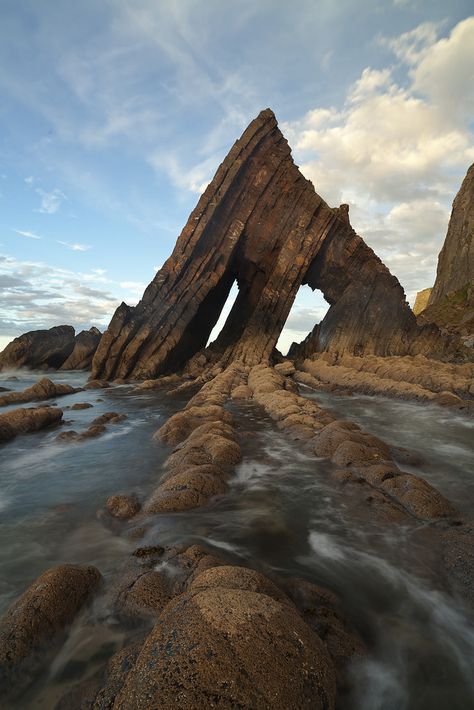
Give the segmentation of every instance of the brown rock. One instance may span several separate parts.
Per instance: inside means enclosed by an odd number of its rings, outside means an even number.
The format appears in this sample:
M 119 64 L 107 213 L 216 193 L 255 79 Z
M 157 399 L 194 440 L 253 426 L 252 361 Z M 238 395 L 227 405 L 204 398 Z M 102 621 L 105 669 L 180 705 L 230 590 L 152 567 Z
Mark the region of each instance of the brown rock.
M 208 501 L 208 497 L 197 491 L 196 489 L 189 487 L 179 490 L 165 490 L 160 486 L 150 497 L 146 502 L 144 506 L 144 513 L 151 514 L 163 512 L 176 512 L 204 506 Z
M 220 368 L 238 362 L 251 366 L 270 358 L 299 288 L 303 283 L 322 290 L 331 307 L 324 320 L 310 338 L 310 350 L 335 350 L 342 352 L 404 353 L 443 346 L 443 337 L 435 326 L 419 328 L 399 283 L 350 226 L 347 204 L 333 210 L 320 197 L 294 164 L 289 147 L 278 127 L 274 114 L 267 108 L 252 122 L 232 148 L 191 214 L 170 257 L 147 288 L 140 302 L 133 308 L 121 303 L 101 340 L 93 361 L 93 376 L 108 379 L 123 377 L 154 379 L 161 374 L 179 371 L 189 362 L 188 374 L 199 374 L 210 363 L 219 362 Z M 218 338 L 206 352 L 202 352 L 235 280 L 239 287 L 239 294 Z
M 115 517 L 120 519 L 127 520 L 135 516 L 141 510 L 141 505 L 136 494 L 117 494 L 109 497 L 106 501 L 106 507 L 110 514 Z
M 224 707 L 272 708 L 282 710 L 292 707 L 330 710 L 334 708 L 335 694 L 334 672 L 324 644 L 306 625 L 292 606 L 260 593 L 239 589 L 214 588 L 183 595 L 171 601 L 162 612 L 157 623 L 145 642 L 134 667 L 115 702 L 115 710 L 141 708 L 184 708 L 207 709 L 212 704 Z
M 81 391 L 81 388 L 75 388 L 66 384 L 56 384 L 47 378 L 43 378 L 34 385 L 20 392 L 10 392 L 6 395 L 0 396 L 0 406 L 9 405 L 15 403 L 25 403 L 33 401 L 42 401 L 59 396 L 75 393 Z
M 122 616 L 132 618 L 146 618 L 157 616 L 171 598 L 166 578 L 161 572 L 140 570 L 128 574 L 123 577 L 116 593 L 115 606 L 118 613 Z
M 226 487 L 222 479 L 222 475 L 212 475 L 196 470 L 206 468 L 201 466 L 197 466 L 172 476 L 160 485 L 160 491 L 186 491 L 192 489 L 196 491 L 204 496 L 209 497 L 222 494 L 226 491 Z
M 74 348 L 68 358 L 61 365 L 61 370 L 88 370 L 91 366 L 93 357 L 100 341 L 101 333 L 97 328 L 94 327 L 89 330 L 82 330 L 75 338 Z
M 49 368 L 56 369 L 60 367 L 73 350 L 75 342 L 75 332 L 72 326 L 63 325 L 44 330 L 30 331 L 14 339 L 0 354 L 0 370 L 16 369 L 21 368 L 40 369 Z
M 94 419 L 91 423 L 91 425 L 96 426 L 100 426 L 109 423 L 118 423 L 127 419 L 127 415 L 122 413 L 121 414 L 114 412 L 107 412 Z
M 62 410 L 54 407 L 39 407 L 35 408 L 21 408 L 8 411 L 0 415 L 0 443 L 6 442 L 21 434 L 37 431 L 50 426 L 57 424 L 61 421 L 63 414 Z
M 208 568 L 193 578 L 192 582 L 187 586 L 188 591 L 195 591 L 205 589 L 221 588 L 239 590 L 245 590 L 265 594 L 274 599 L 282 603 L 289 603 L 288 597 L 274 583 L 261 573 L 245 567 L 221 565 L 221 566 Z
M 417 518 L 425 520 L 432 520 L 455 515 L 456 512 L 452 505 L 435 489 L 431 486 L 423 479 L 410 474 L 404 474 L 395 477 L 391 477 L 385 480 L 381 484 L 381 489 L 383 490 L 398 501 Z
M 28 668 L 24 664 L 33 652 L 40 649 L 71 622 L 79 610 L 98 586 L 101 576 L 98 570 L 91 566 L 61 565 L 48 570 L 39 577 L 7 612 L 0 621 L 0 685 L 5 688 L 16 683 L 20 672 L 31 673 L 33 663 L 29 661 Z
M 81 403 L 76 403 L 74 404 L 70 407 L 71 411 L 88 409 L 89 408 L 93 407 L 93 405 L 89 403 L 85 402 Z
M 106 381 L 98 379 L 93 379 L 89 381 L 88 381 L 84 388 L 85 389 L 87 390 L 92 389 L 97 389 L 106 388 L 110 387 L 110 384 Z
M 473 239 L 474 229 L 474 163 L 468 170 L 461 187 L 454 200 L 452 212 L 444 245 L 439 255 L 436 280 L 429 299 L 430 306 L 440 303 L 449 294 L 465 287 L 474 285 L 474 243 Z M 474 298 L 471 305 L 474 306 Z

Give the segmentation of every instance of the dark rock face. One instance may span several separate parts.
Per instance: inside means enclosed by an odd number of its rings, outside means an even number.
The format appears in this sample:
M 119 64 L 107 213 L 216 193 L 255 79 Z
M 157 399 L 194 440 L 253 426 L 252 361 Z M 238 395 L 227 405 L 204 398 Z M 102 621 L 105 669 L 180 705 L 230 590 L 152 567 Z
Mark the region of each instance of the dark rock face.
M 34 651 L 39 650 L 70 622 L 98 585 L 101 578 L 99 571 L 93 566 L 61 565 L 48 570 L 38 578 L 0 620 L 0 687 L 4 690 L 12 686 L 20 673 L 31 674 L 32 664 L 25 668 L 24 664 Z
M 59 368 L 72 352 L 75 345 L 75 332 L 72 326 L 62 325 L 45 330 L 30 331 L 14 339 L 0 354 L 0 370 L 15 369 L 24 367 L 33 369 L 38 368 Z
M 73 350 L 67 359 L 62 364 L 60 369 L 65 370 L 88 370 L 91 366 L 92 360 L 102 336 L 101 332 L 94 327 L 89 330 L 83 330 L 76 336 Z
M 429 307 L 439 303 L 447 296 L 461 289 L 474 286 L 474 163 L 469 169 L 459 191 L 454 200 L 451 216 L 445 241 L 442 249 L 439 255 L 436 280 L 429 299 Z M 474 297 L 471 305 L 474 306 Z
M 103 336 L 93 360 L 93 377 L 107 379 L 133 377 L 143 379 L 178 370 L 204 347 L 224 305 L 233 283 L 237 282 L 240 293 L 212 350 L 223 366 L 237 360 L 253 366 L 271 355 L 300 285 L 304 283 L 321 290 L 332 306 L 312 342 L 314 349 L 340 348 L 351 351 L 402 354 L 440 337 L 436 327 L 419 329 L 399 283 L 351 227 L 346 206 L 333 210 L 322 199 L 293 163 L 289 146 L 279 129 L 274 114 L 267 108 L 254 120 L 234 145 L 192 213 L 177 242 L 172 254 L 147 288 L 141 301 L 133 309 L 122 302 Z M 422 345 L 414 342 L 423 332 Z

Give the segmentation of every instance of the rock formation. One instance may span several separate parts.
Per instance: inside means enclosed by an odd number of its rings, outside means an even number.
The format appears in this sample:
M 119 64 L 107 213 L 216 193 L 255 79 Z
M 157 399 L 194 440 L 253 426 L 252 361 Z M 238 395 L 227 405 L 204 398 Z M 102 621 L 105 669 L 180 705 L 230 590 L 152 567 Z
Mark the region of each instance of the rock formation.
M 20 368 L 41 369 L 49 368 L 58 369 L 73 351 L 75 344 L 75 332 L 73 326 L 62 325 L 45 330 L 30 331 L 14 339 L 0 354 L 0 370 L 16 369 Z
M 445 242 L 439 255 L 436 280 L 429 299 L 429 307 L 439 303 L 450 294 L 474 286 L 474 163 L 469 169 L 458 193 L 455 197 Z
M 86 370 L 90 369 L 93 357 L 95 353 L 102 335 L 97 328 L 93 327 L 89 330 L 82 330 L 75 338 L 75 342 L 74 349 L 66 360 L 62 364 L 60 369 L 65 370 Z
M 100 331 L 94 327 L 87 331 L 81 331 L 76 337 L 74 327 L 67 325 L 60 325 L 47 330 L 30 331 L 14 339 L 0 354 L 0 371 L 4 370 L 24 368 L 33 369 L 49 369 L 82 370 L 90 368 L 93 356 L 96 350 L 101 337 Z
M 439 255 L 436 280 L 433 288 L 418 292 L 414 312 L 418 317 L 418 324 L 435 324 L 444 332 L 459 335 L 464 345 L 472 348 L 474 343 L 474 173 L 474 163 L 469 169 L 454 202 L 445 242 Z
M 440 347 L 440 333 L 435 327 L 419 328 L 398 281 L 350 226 L 347 205 L 333 210 L 328 206 L 294 164 L 288 144 L 279 129 L 274 114 L 267 108 L 252 122 L 232 148 L 199 201 L 177 241 L 174 251 L 150 284 L 136 308 L 121 304 L 102 338 L 93 361 L 93 377 L 107 379 L 131 377 L 145 379 L 180 369 L 205 346 L 234 283 L 238 284 L 239 292 L 225 326 L 211 349 L 224 367 L 235 359 L 253 366 L 271 355 L 301 284 L 320 289 L 332 307 L 312 338 L 311 346 L 316 350 L 337 349 L 355 353 L 402 354 Z

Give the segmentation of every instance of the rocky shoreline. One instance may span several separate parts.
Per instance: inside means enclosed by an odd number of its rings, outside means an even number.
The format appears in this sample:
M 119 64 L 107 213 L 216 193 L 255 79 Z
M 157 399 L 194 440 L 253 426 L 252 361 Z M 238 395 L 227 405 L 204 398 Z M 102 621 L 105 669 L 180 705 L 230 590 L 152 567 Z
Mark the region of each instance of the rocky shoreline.
M 416 540 L 429 541 L 430 562 L 441 586 L 473 615 L 474 523 L 417 471 L 417 456 L 365 430 L 348 417 L 340 418 L 304 394 L 308 388 L 337 393 L 362 393 L 424 403 L 469 416 L 474 412 L 473 351 L 459 335 L 416 321 L 398 281 L 350 226 L 347 205 L 331 209 L 299 171 L 271 110 L 262 111 L 231 149 L 187 222 L 173 252 L 134 308 L 121 304 L 103 336 L 95 329 L 76 335 L 70 326 L 28 333 L 12 342 L 0 356 L 0 369 L 30 367 L 65 369 L 91 368 L 91 379 L 82 389 L 45 379 L 21 392 L 7 392 L 0 397 L 0 443 L 8 444 L 15 436 L 60 425 L 65 411 L 88 410 L 90 402 L 77 402 L 63 410 L 46 401 L 104 388 L 112 397 L 117 387 L 128 385 L 126 397 L 141 398 L 152 392 L 180 403 L 155 432 L 153 441 L 166 455 L 146 496 L 123 490 L 110 490 L 98 514 L 99 524 L 130 544 L 110 576 L 90 564 L 58 565 L 44 572 L 0 620 L 0 679 L 6 707 L 13 707 L 31 693 L 73 624 L 90 604 L 109 608 L 124 636 L 122 647 L 76 685 L 71 684 L 56 709 L 210 708 L 347 709 L 356 666 L 371 650 L 372 640 L 347 616 L 331 582 L 325 588 L 291 573 L 254 569 L 250 560 L 185 539 L 174 545 L 164 544 L 153 525 L 157 520 L 194 511 L 197 518 L 229 495 L 252 431 L 234 414 L 240 405 L 253 404 L 258 415 L 298 449 L 315 475 L 322 461 L 327 463 L 328 482 L 350 512 L 392 534 L 394 542 L 409 529 Z M 330 304 L 329 312 L 301 344 L 293 346 L 286 360 L 274 348 L 301 284 L 321 289 Z M 122 425 L 128 415 L 115 409 L 86 420 L 84 428 L 61 430 L 51 443 L 62 450 L 76 449 Z M 209 347 L 207 341 L 235 281 L 240 292 L 220 335 Z M 12 405 L 37 401 L 39 407 L 12 409 Z
M 349 421 L 341 421 L 297 392 L 300 374 L 289 360 L 273 366 L 262 364 L 250 369 L 237 363 L 219 371 L 214 368 L 195 379 L 165 378 L 152 384 L 168 395 L 198 388 L 184 407 L 161 426 L 155 436 L 171 448 L 155 490 L 141 503 L 135 496 L 118 494 L 107 500 L 107 513 L 119 521 L 132 520 L 137 539 L 133 553 L 110 582 L 99 584 L 100 572 L 94 568 L 66 565 L 46 571 L 7 612 L 0 623 L 3 653 L 1 681 L 13 704 L 19 692 L 37 677 L 49 655 L 91 594 L 107 597 L 127 625 L 147 621 L 149 631 L 116 654 L 95 678 L 69 690 L 57 708 L 113 708 L 156 707 L 154 698 L 160 695 L 160 707 L 209 707 L 209 703 L 231 707 L 342 707 L 347 680 L 344 669 L 365 653 L 366 643 L 346 620 L 333 593 L 304 580 L 270 578 L 252 569 L 233 564 L 201 546 L 170 548 L 144 543 L 150 516 L 208 506 L 214 496 L 225 495 L 227 484 L 241 458 L 239 427 L 229 410 L 229 403 L 253 399 L 274 421 L 278 429 L 318 459 L 325 456 L 337 465 L 332 480 L 346 496 L 357 497 L 366 514 L 395 527 L 416 520 L 428 525 L 444 576 L 453 591 L 472 603 L 473 528 L 440 493 L 420 477 L 399 469 L 391 455 L 410 457 L 408 452 L 394 451 L 386 444 Z M 75 575 L 86 583 L 73 582 L 79 596 L 71 599 L 70 584 Z

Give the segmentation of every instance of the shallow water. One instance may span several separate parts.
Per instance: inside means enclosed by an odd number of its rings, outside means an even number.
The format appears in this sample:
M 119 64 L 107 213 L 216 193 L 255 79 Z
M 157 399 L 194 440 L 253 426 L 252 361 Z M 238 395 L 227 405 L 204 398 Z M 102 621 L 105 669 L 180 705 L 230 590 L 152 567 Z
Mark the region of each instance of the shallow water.
M 385 525 L 370 517 L 330 480 L 331 463 L 306 456 L 299 446 L 286 440 L 255 404 L 231 405 L 242 436 L 243 460 L 232 477 L 228 493 L 201 510 L 155 516 L 143 544 L 203 543 L 235 562 L 252 566 L 270 574 L 302 576 L 337 591 L 348 616 L 369 644 L 370 656 L 352 669 L 353 689 L 345 707 L 356 710 L 463 710 L 474 707 L 474 633 L 460 601 L 451 597 L 444 589 L 421 525 Z M 2 509 L 0 562 L 2 569 L 0 600 L 4 609 L 44 569 L 59 562 L 86 562 L 96 564 L 107 577 L 124 562 L 131 544 L 125 534 L 127 525 L 112 531 L 97 514 L 107 496 L 120 490 L 135 490 L 143 498 L 156 486 L 167 450 L 151 437 L 166 417 L 181 407 L 184 401 L 159 391 L 133 394 L 130 387 L 122 386 L 58 398 L 59 407 L 81 400 L 93 403 L 92 409 L 64 413 L 78 431 L 104 411 L 126 412 L 129 420 L 109 427 L 105 436 L 79 444 L 59 444 L 53 440 L 60 429 L 21 437 L 0 448 L 0 470 Z M 472 443 L 469 448 L 470 421 L 457 415 L 447 421 L 446 409 L 361 397 L 344 398 L 307 393 L 341 417 L 353 419 L 393 444 L 416 450 L 425 457 L 422 474 L 454 501 L 466 504 L 467 493 L 472 490 Z M 50 708 L 68 685 L 91 675 L 125 641 L 130 632 L 123 629 L 99 600 L 75 622 L 65 645 L 58 652 L 46 677 L 15 707 Z M 64 374 L 53 380 L 79 382 L 82 376 Z M 462 450 L 460 457 L 448 453 L 450 445 Z M 27 386 L 23 377 L 13 384 L 17 390 Z

